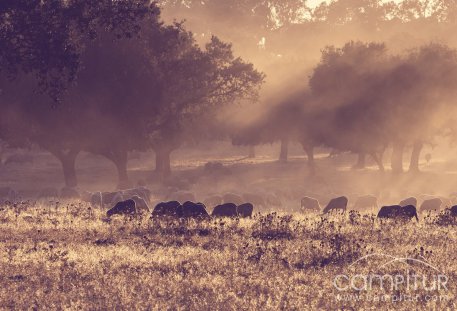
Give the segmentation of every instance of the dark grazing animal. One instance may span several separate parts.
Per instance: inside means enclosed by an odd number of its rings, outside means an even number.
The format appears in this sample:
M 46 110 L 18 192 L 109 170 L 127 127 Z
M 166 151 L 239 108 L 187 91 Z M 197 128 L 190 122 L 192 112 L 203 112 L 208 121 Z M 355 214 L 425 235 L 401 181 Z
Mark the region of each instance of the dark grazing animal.
M 223 203 L 225 204 L 218 205 L 215 207 L 212 213 L 212 216 L 215 217 L 236 217 L 237 215 L 237 205 L 233 203 Z
M 410 205 L 417 206 L 417 199 L 414 197 L 410 197 L 405 199 L 401 201 L 400 201 L 399 205 L 401 206 L 405 206 Z
M 402 207 L 399 205 L 394 205 L 390 206 L 382 206 L 377 215 L 378 218 L 395 218 L 396 216 L 399 212 L 399 209 Z
M 254 207 L 252 203 L 245 203 L 238 206 L 237 205 L 236 211 L 239 217 L 244 218 L 252 217 L 252 215 Z
M 153 211 L 151 216 L 153 217 L 158 216 L 165 216 L 182 217 L 183 215 L 182 207 L 179 201 L 170 201 L 168 202 L 162 202 L 156 205 Z
M 420 212 L 436 210 L 440 210 L 441 206 L 442 206 L 443 202 L 440 198 L 431 198 L 433 199 L 428 199 L 422 202 L 422 203 L 419 209 L 420 211 Z
M 454 217 L 457 217 L 457 205 L 455 205 L 451 207 L 450 210 L 450 215 Z
M 396 218 L 411 219 L 415 217 L 418 222 L 419 220 L 417 215 L 417 211 L 415 206 L 411 205 L 402 206 L 400 205 L 394 205 L 390 206 L 383 206 L 378 213 L 377 217 L 380 218 L 388 218 L 392 219 Z
M 135 215 L 136 213 L 136 205 L 134 200 L 130 199 L 129 200 L 118 202 L 114 207 L 107 211 L 107 217 L 110 217 L 114 215 Z
M 415 217 L 417 222 L 419 221 L 416 208 L 414 205 L 409 205 L 405 206 L 402 206 L 400 209 L 399 217 L 411 219 Z
M 201 219 L 210 218 L 209 214 L 207 213 L 205 205 L 202 203 L 196 203 L 189 201 L 188 201 L 183 204 L 182 205 L 182 213 L 184 218 L 199 218 Z
M 321 207 L 319 202 L 317 199 L 309 197 L 303 197 L 301 200 L 301 210 L 302 212 L 313 211 L 319 212 L 321 209 Z
M 344 196 L 340 196 L 342 197 L 338 197 L 331 200 L 330 201 L 324 209 L 323 212 L 324 214 L 330 212 L 330 211 L 339 209 L 345 212 L 347 207 L 348 202 L 348 198 Z

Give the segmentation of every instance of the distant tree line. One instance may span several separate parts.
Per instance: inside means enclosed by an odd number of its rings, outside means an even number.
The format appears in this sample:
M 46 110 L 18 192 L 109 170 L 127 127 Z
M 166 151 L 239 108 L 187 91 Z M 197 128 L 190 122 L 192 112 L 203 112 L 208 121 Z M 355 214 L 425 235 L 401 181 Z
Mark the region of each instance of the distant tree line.
M 359 165 L 363 166 L 365 155 L 371 155 L 380 168 L 384 170 L 382 156 L 388 146 L 392 147 L 391 167 L 393 172 L 398 173 L 403 171 L 403 158 L 405 147 L 412 146 L 409 171 L 418 171 L 420 154 L 424 144 L 432 144 L 437 136 L 449 135 L 455 137 L 455 125 L 457 85 L 457 50 L 438 44 L 425 45 L 402 55 L 390 55 L 385 45 L 376 43 L 349 42 L 341 48 L 327 47 L 322 51 L 321 61 L 314 69 L 308 83 L 302 83 L 301 89 L 282 99 L 261 118 L 235 134 L 233 142 L 239 145 L 252 145 L 282 141 L 281 155 L 288 154 L 283 150 L 288 141 L 295 141 L 301 143 L 308 156 L 310 167 L 314 170 L 313 149 L 318 146 L 324 146 L 343 151 L 348 151 L 359 154 Z

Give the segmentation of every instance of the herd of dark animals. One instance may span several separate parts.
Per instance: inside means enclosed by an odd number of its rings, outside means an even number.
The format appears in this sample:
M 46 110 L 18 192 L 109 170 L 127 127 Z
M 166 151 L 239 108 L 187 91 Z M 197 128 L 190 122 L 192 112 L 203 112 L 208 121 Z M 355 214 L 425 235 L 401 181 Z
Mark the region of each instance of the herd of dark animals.
M 195 196 L 189 192 L 178 192 L 173 194 L 174 200 L 159 203 L 152 209 L 151 218 L 162 217 L 193 218 L 198 219 L 209 219 L 213 217 L 234 217 L 245 218 L 252 217 L 255 204 L 263 204 L 263 199 L 260 195 L 252 194 L 247 194 L 240 196 L 232 193 L 228 193 L 222 196 L 215 195 L 207 198 L 203 203 L 195 201 Z M 78 199 L 90 203 L 92 207 L 98 206 L 102 208 L 112 206 L 105 215 L 109 218 L 115 215 L 126 215 L 135 216 L 150 212 L 149 206 L 151 197 L 151 191 L 146 186 L 113 192 L 98 192 L 92 193 L 84 191 L 80 192 L 73 188 L 64 188 L 59 192 L 52 188 L 43 189 L 37 197 L 41 198 L 58 197 L 62 199 Z M 417 199 L 413 196 L 401 201 L 398 205 L 382 206 L 376 216 L 380 219 L 415 219 L 419 221 L 417 210 Z M 348 205 L 348 197 L 342 196 L 330 200 L 328 204 L 322 209 L 318 200 L 310 197 L 301 198 L 301 213 L 311 212 L 327 214 L 333 211 L 346 212 Z M 434 197 L 424 199 L 419 208 L 419 212 L 438 211 L 444 206 L 452 206 L 446 210 L 452 217 L 457 217 L 457 205 L 450 205 L 451 201 L 444 198 Z M 354 211 L 360 208 L 367 208 L 378 209 L 377 197 L 372 195 L 365 195 L 357 198 L 353 206 Z M 1 187 L 0 192 L 0 199 L 6 197 L 12 199 L 17 195 L 14 190 L 8 187 Z M 210 206 L 214 207 L 210 216 L 206 208 Z
M 207 207 L 202 203 L 196 203 L 189 201 L 187 201 L 182 204 L 177 201 L 170 201 L 168 202 L 161 202 L 156 205 L 152 212 L 151 217 L 162 217 L 166 216 L 182 218 L 187 218 L 208 219 L 212 217 L 237 217 L 244 218 L 251 217 L 254 209 L 253 205 L 250 203 L 244 203 L 238 206 L 233 203 L 226 203 L 215 206 L 210 216 L 207 211 Z M 107 212 L 107 216 L 110 217 L 114 215 L 134 215 L 137 213 L 134 200 L 129 199 L 129 200 L 119 202 Z

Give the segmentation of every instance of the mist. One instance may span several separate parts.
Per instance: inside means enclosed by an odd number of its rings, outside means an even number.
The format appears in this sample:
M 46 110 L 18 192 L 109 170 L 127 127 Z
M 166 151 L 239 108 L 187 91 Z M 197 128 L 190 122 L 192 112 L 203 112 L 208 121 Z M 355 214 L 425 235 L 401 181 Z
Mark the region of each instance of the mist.
M 454 281 L 457 228 L 457 37 L 457 10 L 455 0 L 333 0 L 329 1 L 303 0 L 17 0 L 0 2 L 0 271 L 0 306 L 5 309 L 152 310 L 385 310 L 455 310 L 457 287 Z
M 385 197 L 386 204 L 409 194 L 418 195 L 424 193 L 446 196 L 453 192 L 454 102 L 457 79 L 456 43 L 451 30 L 456 21 L 451 8 L 421 4 L 339 1 L 310 5 L 301 1 L 209 1 L 201 2 L 160 1 L 158 9 L 148 15 L 138 10 L 135 22 L 125 21 L 114 31 L 95 27 L 91 38 L 82 33 L 72 38 L 77 57 L 65 66 L 65 53 L 58 67 L 35 68 L 33 63 L 6 62 L 13 69 L 3 71 L 2 88 L 2 184 L 19 188 L 26 198 L 45 187 L 26 180 L 40 173 L 42 163 L 34 161 L 24 180 L 12 182 L 9 176 L 21 168 L 7 158 L 23 154 L 61 163 L 65 186 L 95 191 L 149 184 L 162 197 L 174 191 L 194 191 L 202 199 L 215 193 L 276 192 L 282 209 L 305 195 L 321 197 L 325 201 L 338 194 L 356 197 L 367 193 Z M 207 171 L 205 163 L 221 163 L 224 169 L 218 172 Z M 68 83 L 55 77 L 55 71 L 68 75 Z M 47 186 L 61 188 L 62 184 L 57 177 Z

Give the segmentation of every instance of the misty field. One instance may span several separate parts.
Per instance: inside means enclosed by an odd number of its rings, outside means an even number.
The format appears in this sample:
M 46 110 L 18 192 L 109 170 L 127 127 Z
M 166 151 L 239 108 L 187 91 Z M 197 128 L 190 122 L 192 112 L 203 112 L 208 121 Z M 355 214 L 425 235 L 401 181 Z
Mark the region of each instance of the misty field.
M 196 310 L 279 310 L 329 310 L 390 309 L 405 310 L 416 309 L 455 310 L 457 287 L 455 281 L 457 274 L 456 223 L 445 223 L 435 216 L 426 217 L 419 223 L 379 222 L 373 215 L 350 212 L 343 216 L 338 214 L 322 217 L 318 215 L 262 214 L 249 219 L 216 219 L 201 222 L 170 219 L 149 219 L 149 215 L 133 219 L 121 217 L 106 220 L 103 212 L 80 203 L 47 203 L 43 205 L 25 202 L 21 204 L 2 206 L 0 214 L 0 294 L 0 307 L 7 309 L 29 309 L 50 310 L 57 309 Z M 335 276 L 348 270 L 352 262 L 365 255 L 374 253 L 393 254 L 410 258 L 422 258 L 445 273 L 449 279 L 446 289 L 432 291 L 430 297 L 445 296 L 441 301 L 398 302 L 372 301 L 338 301 L 333 281 Z M 396 266 L 390 268 L 390 274 L 402 268 Z M 422 267 L 413 265 L 412 269 L 416 271 Z

